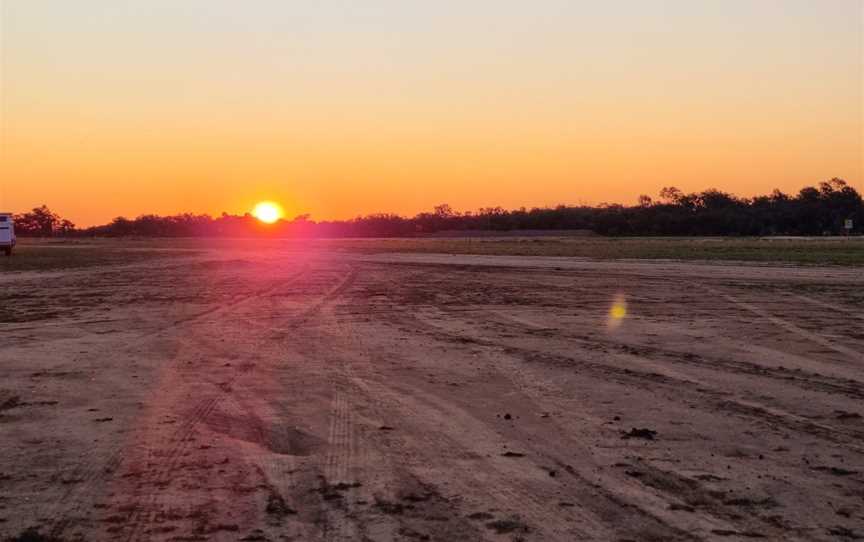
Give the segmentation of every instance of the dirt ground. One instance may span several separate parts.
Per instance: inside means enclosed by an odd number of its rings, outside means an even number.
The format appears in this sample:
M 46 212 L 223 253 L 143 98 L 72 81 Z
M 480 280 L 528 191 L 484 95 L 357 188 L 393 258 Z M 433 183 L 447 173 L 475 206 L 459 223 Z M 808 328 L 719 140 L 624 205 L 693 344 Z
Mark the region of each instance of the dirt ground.
M 864 537 L 864 276 L 861 269 L 427 254 L 358 254 L 274 250 L 213 251 L 77 270 L 9 273 L 0 276 L 0 538 L 43 540 L 336 540 L 541 541 L 558 540 L 850 540 Z

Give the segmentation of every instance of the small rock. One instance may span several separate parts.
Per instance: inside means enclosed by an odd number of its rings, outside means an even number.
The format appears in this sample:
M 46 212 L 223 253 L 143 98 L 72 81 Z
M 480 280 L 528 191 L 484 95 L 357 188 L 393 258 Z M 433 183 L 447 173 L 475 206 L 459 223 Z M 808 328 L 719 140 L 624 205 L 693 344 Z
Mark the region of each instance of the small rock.
M 638 429 L 634 427 L 628 432 L 622 432 L 622 439 L 638 438 L 648 440 L 654 440 L 657 434 L 657 432 L 653 430 L 645 428 L 640 428 Z
M 12 396 L 12 397 L 0 403 L 0 411 L 3 411 L 15 408 L 22 404 L 18 396 Z

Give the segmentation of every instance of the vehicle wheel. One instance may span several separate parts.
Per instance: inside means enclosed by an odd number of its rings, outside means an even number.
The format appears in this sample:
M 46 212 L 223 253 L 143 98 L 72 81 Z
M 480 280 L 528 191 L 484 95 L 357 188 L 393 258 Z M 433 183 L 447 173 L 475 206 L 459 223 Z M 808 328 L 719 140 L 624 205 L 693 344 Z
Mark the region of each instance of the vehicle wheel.
M 3 249 L 5 255 L 8 257 L 12 255 L 12 249 L 8 247 Z

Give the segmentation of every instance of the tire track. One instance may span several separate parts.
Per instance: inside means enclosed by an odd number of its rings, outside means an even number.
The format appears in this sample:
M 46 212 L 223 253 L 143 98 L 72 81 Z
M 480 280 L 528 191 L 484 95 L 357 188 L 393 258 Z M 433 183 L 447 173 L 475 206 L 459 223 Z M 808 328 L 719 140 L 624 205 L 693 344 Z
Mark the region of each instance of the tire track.
M 150 472 L 143 483 L 156 488 L 146 492 L 142 502 L 138 500 L 129 516 L 124 520 L 124 529 L 128 529 L 127 542 L 145 539 L 142 530 L 151 524 L 158 511 L 159 490 L 169 484 L 183 457 L 183 453 L 187 450 L 191 442 L 190 438 L 197 427 L 201 423 L 216 409 L 225 394 L 218 394 L 198 403 L 189 418 L 187 418 L 173 435 L 169 436 L 167 440 L 171 443 L 167 450 L 166 455 L 160 462 L 160 468 Z
M 641 344 L 634 346 L 596 336 L 590 339 L 530 322 L 521 318 L 514 318 L 503 311 L 493 310 L 488 311 L 476 310 L 468 313 L 481 314 L 489 314 L 489 321 L 502 323 L 511 327 L 515 324 L 529 334 L 541 337 L 546 341 L 553 340 L 544 333 L 554 331 L 556 339 L 564 339 L 587 349 L 595 349 L 599 346 L 615 350 L 619 353 L 638 356 L 661 357 L 665 361 L 685 366 L 693 366 L 724 374 L 745 374 L 793 384 L 803 389 L 830 394 L 842 394 L 855 399 L 864 399 L 864 389 L 860 382 L 825 375 L 809 374 L 804 378 L 792 370 L 779 367 L 770 367 L 750 362 L 679 351 Z M 455 314 L 448 310 L 446 314 Z
M 413 425 L 421 431 L 412 433 L 411 440 L 416 441 L 415 450 L 422 453 L 441 449 L 450 450 L 455 456 L 457 450 L 475 454 L 481 454 L 476 447 L 476 441 L 494 442 L 500 440 L 485 424 L 455 404 L 436 397 L 414 386 L 409 390 L 400 391 L 376 381 L 355 377 L 353 383 L 381 404 L 386 406 L 390 415 L 404 420 L 403 426 Z M 476 493 L 476 488 L 467 487 L 471 480 L 481 479 L 495 482 L 484 485 L 483 495 L 488 501 L 527 521 L 534 533 L 543 536 L 542 540 L 557 540 L 567 536 L 582 539 L 590 538 L 588 533 L 607 532 L 607 528 L 599 522 L 595 516 L 584 514 L 580 509 L 569 509 L 566 513 L 551 503 L 538 497 L 536 492 L 521 485 L 523 474 L 516 469 L 509 467 L 505 461 L 492 462 L 472 462 L 472 472 L 461 478 L 462 493 Z M 416 424 L 429 416 L 429 412 L 436 412 L 440 420 L 447 420 L 447 426 L 460 430 L 443 432 L 441 427 L 424 431 Z
M 688 534 L 692 527 L 688 525 L 676 525 L 673 516 L 668 512 L 667 503 L 643 493 L 641 505 L 635 503 L 630 492 L 616 491 L 612 488 L 622 487 L 622 480 L 611 479 L 606 475 L 599 475 L 606 481 L 601 485 L 591 480 L 599 474 L 583 469 L 576 469 L 566 463 L 567 461 L 533 445 L 531 438 L 524 438 L 520 440 L 522 448 L 530 451 L 532 457 L 545 457 L 549 463 L 561 466 L 563 470 L 579 481 L 582 487 L 591 488 L 596 494 L 591 501 L 579 503 L 598 517 L 603 517 L 607 509 L 626 508 L 635 512 L 646 520 L 674 535 L 678 539 L 697 539 Z M 553 380 L 541 377 L 524 365 L 514 362 L 510 356 L 495 356 L 494 362 L 488 367 L 539 406 L 536 410 L 545 411 L 554 410 L 554 405 L 548 403 L 547 398 L 550 394 L 566 398 L 569 394 Z M 566 447 L 570 450 L 582 450 L 576 455 L 590 456 L 579 441 L 568 441 Z M 728 528 L 729 524 L 718 518 L 704 518 L 706 522 L 712 524 L 716 528 Z M 580 417 L 599 427 L 605 421 L 582 412 Z M 597 532 L 599 525 L 593 525 L 593 532 Z M 532 517 L 538 518 L 536 509 Z M 584 519 L 579 520 L 584 524 L 589 523 Z M 436 327 L 434 323 L 428 322 L 429 326 Z M 565 438 L 563 431 L 558 438 Z M 545 390 L 538 392 L 538 387 Z
M 704 358 L 658 348 L 646 346 L 633 347 L 616 342 L 596 338 L 589 340 L 573 335 L 567 335 L 568 340 L 572 340 L 584 347 L 591 347 L 598 345 L 618 349 L 620 354 L 640 357 L 646 355 L 661 355 L 667 360 L 686 365 L 694 365 L 713 370 L 728 368 L 732 371 L 780 380 L 786 383 L 792 382 L 802 388 L 825 393 L 841 393 L 855 399 L 864 398 L 864 394 L 859 383 L 849 383 L 837 378 L 820 376 L 818 381 L 802 378 L 794 378 L 794 371 L 783 371 L 778 373 L 762 366 L 745 362 L 731 362 L 718 358 Z M 826 426 L 778 409 L 772 409 L 761 406 L 756 410 L 753 401 L 740 401 L 719 392 L 712 392 L 724 403 L 741 405 L 740 412 L 773 412 L 769 417 L 775 421 L 785 419 L 789 427 L 810 427 L 814 432 L 832 440 L 831 434 L 844 434 L 853 440 L 864 439 L 864 433 L 843 428 Z M 620 374 L 620 370 L 613 366 L 591 363 L 584 359 L 579 361 L 580 367 L 587 366 Z M 540 330 L 532 323 L 527 325 L 518 319 L 511 319 L 498 312 L 490 313 L 493 317 L 497 314 L 528 330 Z M 688 378 L 684 379 L 671 374 L 661 375 L 681 386 L 695 383 Z M 487 346 L 502 345 L 499 342 L 480 338 L 479 342 Z M 479 321 L 462 318 L 458 319 L 467 324 L 475 324 Z M 699 385 L 707 390 L 708 383 L 698 380 Z M 624 376 L 637 373 L 624 371 Z M 429 326 L 434 326 L 432 322 L 427 322 Z M 651 377 L 657 373 L 650 373 Z M 544 337 L 544 342 L 549 340 Z
M 331 407 L 331 422 L 328 437 L 329 446 L 324 465 L 324 477 L 322 490 L 326 499 L 333 497 L 330 501 L 337 505 L 328 510 L 323 539 L 332 541 L 357 539 L 357 530 L 355 524 L 347 518 L 342 508 L 348 505 L 342 500 L 347 496 L 353 495 L 354 478 L 356 465 L 355 458 L 356 450 L 353 415 L 348 401 L 344 393 L 338 390 L 334 394 Z M 338 489 L 338 494 L 332 493 Z
M 564 469 L 587 487 L 592 487 L 603 494 L 596 502 L 587 504 L 589 508 L 604 500 L 613 507 L 629 509 L 665 526 L 680 536 L 690 537 L 694 526 L 677 522 L 676 516 L 669 512 L 668 503 L 654 496 L 643 493 L 644 501 L 650 503 L 648 507 L 637 505 L 632 500 L 633 481 L 610 478 L 607 473 L 599 476 L 606 481 L 600 485 L 596 484 L 591 480 L 597 476 L 590 477 L 578 470 Z M 706 529 L 732 532 L 743 511 L 752 512 L 749 517 L 771 533 L 778 527 L 754 510 L 731 509 L 719 505 L 712 508 L 710 516 L 703 516 L 704 523 L 701 527 Z M 743 407 L 732 410 L 749 418 L 765 419 L 775 423 L 795 427 L 800 431 L 810 434 L 817 433 L 826 438 L 831 439 L 831 432 L 810 424 L 808 420 L 777 412 L 770 413 L 762 409 L 747 409 Z M 506 365 L 506 356 L 495 356 L 494 364 L 496 368 L 504 367 L 503 376 L 517 380 L 526 378 L 521 373 L 526 368 Z M 689 491 L 707 495 L 711 493 L 697 481 L 678 474 L 662 471 L 680 482 L 687 482 Z M 523 390 L 536 401 L 543 405 L 543 394 L 531 391 L 537 379 L 529 377 L 522 385 L 514 381 L 514 385 Z M 543 450 L 533 450 L 531 446 L 521 446 L 531 451 L 531 456 L 543 455 Z M 553 456 L 548 457 L 563 468 L 565 462 Z M 619 492 L 612 488 L 630 487 L 630 491 Z M 598 511 L 607 510 L 609 506 L 599 506 Z M 721 406 L 728 404 L 739 404 L 732 401 L 725 401 Z M 543 386 L 549 386 L 549 381 L 543 381 Z M 488 347 L 499 343 L 489 342 Z M 524 443 L 532 439 L 520 439 Z M 578 448 L 578 442 L 571 445 Z M 557 391 L 564 395 L 563 389 Z
M 71 472 L 69 478 L 82 481 L 69 487 L 63 496 L 48 507 L 51 511 L 48 517 L 59 518 L 50 531 L 51 535 L 59 538 L 70 524 L 76 513 L 89 503 L 87 497 L 97 494 L 97 490 L 118 471 L 121 466 L 127 459 L 127 446 L 119 443 L 108 456 L 104 463 L 99 462 L 85 463 Z M 192 409 L 190 417 L 177 428 L 171 440 L 176 445 L 169 449 L 166 458 L 169 466 L 173 466 L 180 454 L 188 444 L 185 441 L 198 423 L 208 415 L 216 406 L 220 397 L 216 396 L 200 402 Z M 158 469 L 153 484 L 164 483 L 165 473 Z M 134 520 L 141 512 L 136 509 L 129 515 L 134 525 Z
M 127 450 L 125 445 L 118 445 L 104 463 L 86 463 L 71 473 L 70 478 L 83 481 L 73 485 L 53 505 L 49 517 L 60 518 L 51 529 L 52 536 L 60 537 L 69 526 L 77 511 L 85 505 L 83 496 L 95 494 L 97 488 L 103 484 L 124 462 Z M 188 439 L 200 423 L 217 408 L 220 402 L 241 373 L 235 372 L 229 381 L 225 382 L 223 387 L 217 387 L 215 395 L 198 403 L 173 434 L 165 438 L 170 444 L 159 468 L 145 478 L 144 482 L 158 487 L 170 482 L 171 476 L 189 445 Z M 132 348 L 146 339 L 169 329 L 179 329 L 200 321 L 205 317 L 238 308 L 273 291 L 296 282 L 308 272 L 309 266 L 305 264 L 302 269 L 288 277 L 236 300 L 196 314 L 140 335 L 134 341 L 125 343 L 124 349 Z M 138 540 L 142 536 L 141 529 L 153 519 L 157 512 L 155 503 L 158 499 L 158 491 L 151 491 L 129 514 L 125 521 L 125 527 L 131 530 L 127 540 Z M 178 356 L 163 368 L 175 371 L 180 360 Z M 226 347 L 217 345 L 218 350 Z
M 581 359 L 541 350 L 510 345 L 503 341 L 497 341 L 476 337 L 469 337 L 438 327 L 433 331 L 424 331 L 424 326 L 436 327 L 432 323 L 417 319 L 416 314 L 398 321 L 400 326 L 413 320 L 418 331 L 441 340 L 459 343 L 470 343 L 492 348 L 504 348 L 505 352 L 519 355 L 529 361 L 542 362 L 561 367 L 577 367 L 581 369 L 589 369 L 607 378 L 612 375 L 625 385 L 633 385 L 654 391 L 659 386 L 665 386 L 669 391 L 669 398 L 685 404 L 704 404 L 704 395 L 712 396 L 717 402 L 711 406 L 736 404 L 741 407 L 734 410 L 740 415 L 769 424 L 773 423 L 798 432 L 809 434 L 840 445 L 863 454 L 864 448 L 857 443 L 864 441 L 864 432 L 852 429 L 818 424 L 806 419 L 778 409 L 768 410 L 764 407 L 754 410 L 752 401 L 745 404 L 725 393 L 703 388 L 696 394 L 689 392 L 692 382 L 688 380 L 681 380 L 672 376 L 655 373 L 645 373 L 589 360 L 590 351 Z
M 743 301 L 734 296 L 703 284 L 691 283 L 695 287 L 700 288 L 726 301 L 771 323 L 799 337 L 839 353 L 856 364 L 864 365 L 864 356 L 861 352 L 829 340 L 815 333 L 806 330 L 788 321 L 778 317 L 751 303 Z
M 852 318 L 864 321 L 864 314 L 859 310 L 857 311 L 837 304 L 824 301 L 809 297 L 802 294 L 786 292 L 782 292 L 789 296 L 809 304 L 832 310 L 838 313 L 841 313 Z
M 348 274 L 332 289 L 321 299 L 308 309 L 302 312 L 295 318 L 291 322 L 289 326 L 291 328 L 300 326 L 304 324 L 314 316 L 318 314 L 323 308 L 333 302 L 351 287 L 356 280 L 359 272 L 357 266 L 351 266 L 349 270 Z
M 389 417 L 398 412 L 398 417 L 405 419 L 405 426 L 415 425 L 432 411 L 439 412 L 440 419 L 448 419 L 450 426 L 463 428 L 471 442 L 458 438 L 462 433 L 442 433 L 434 431 L 424 431 L 412 438 L 422 440 L 421 449 L 430 450 L 441 448 L 443 441 L 450 442 L 447 448 L 465 450 L 470 453 L 474 448 L 472 442 L 476 440 L 478 435 L 486 435 L 489 441 L 496 440 L 484 424 L 462 409 L 447 401 L 438 398 L 418 388 L 413 388 L 408 392 L 397 392 L 394 388 L 360 375 L 360 371 L 355 370 L 354 364 L 342 366 L 345 376 L 361 394 L 373 400 L 376 406 L 388 405 Z M 579 515 L 575 522 L 572 518 L 562 519 L 561 511 L 539 500 L 532 491 L 524 489 L 512 482 L 519 478 L 515 471 L 506 473 L 498 470 L 507 463 L 503 462 L 496 468 L 483 464 L 474 467 L 485 472 L 484 478 L 510 481 L 510 484 L 499 484 L 487 488 L 488 495 L 497 503 L 507 503 L 508 507 L 518 502 L 519 509 L 516 517 L 529 521 L 532 527 L 555 538 L 574 534 L 574 523 L 581 526 L 593 523 L 593 527 L 602 532 L 606 529 L 591 516 Z M 352 349 L 361 351 L 359 367 L 364 375 L 372 373 L 372 358 L 348 324 L 349 343 L 356 344 Z M 576 530 L 586 537 L 588 531 Z M 470 419 L 471 423 L 466 424 L 464 419 Z

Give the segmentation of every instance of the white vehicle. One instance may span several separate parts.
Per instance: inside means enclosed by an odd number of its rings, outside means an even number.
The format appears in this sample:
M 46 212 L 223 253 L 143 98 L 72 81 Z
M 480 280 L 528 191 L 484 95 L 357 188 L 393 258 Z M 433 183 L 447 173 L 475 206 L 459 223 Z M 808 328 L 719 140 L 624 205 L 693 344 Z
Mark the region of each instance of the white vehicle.
M 16 236 L 14 230 L 14 221 L 11 213 L 0 213 L 0 249 L 7 256 L 11 256 L 13 249 L 16 244 Z

